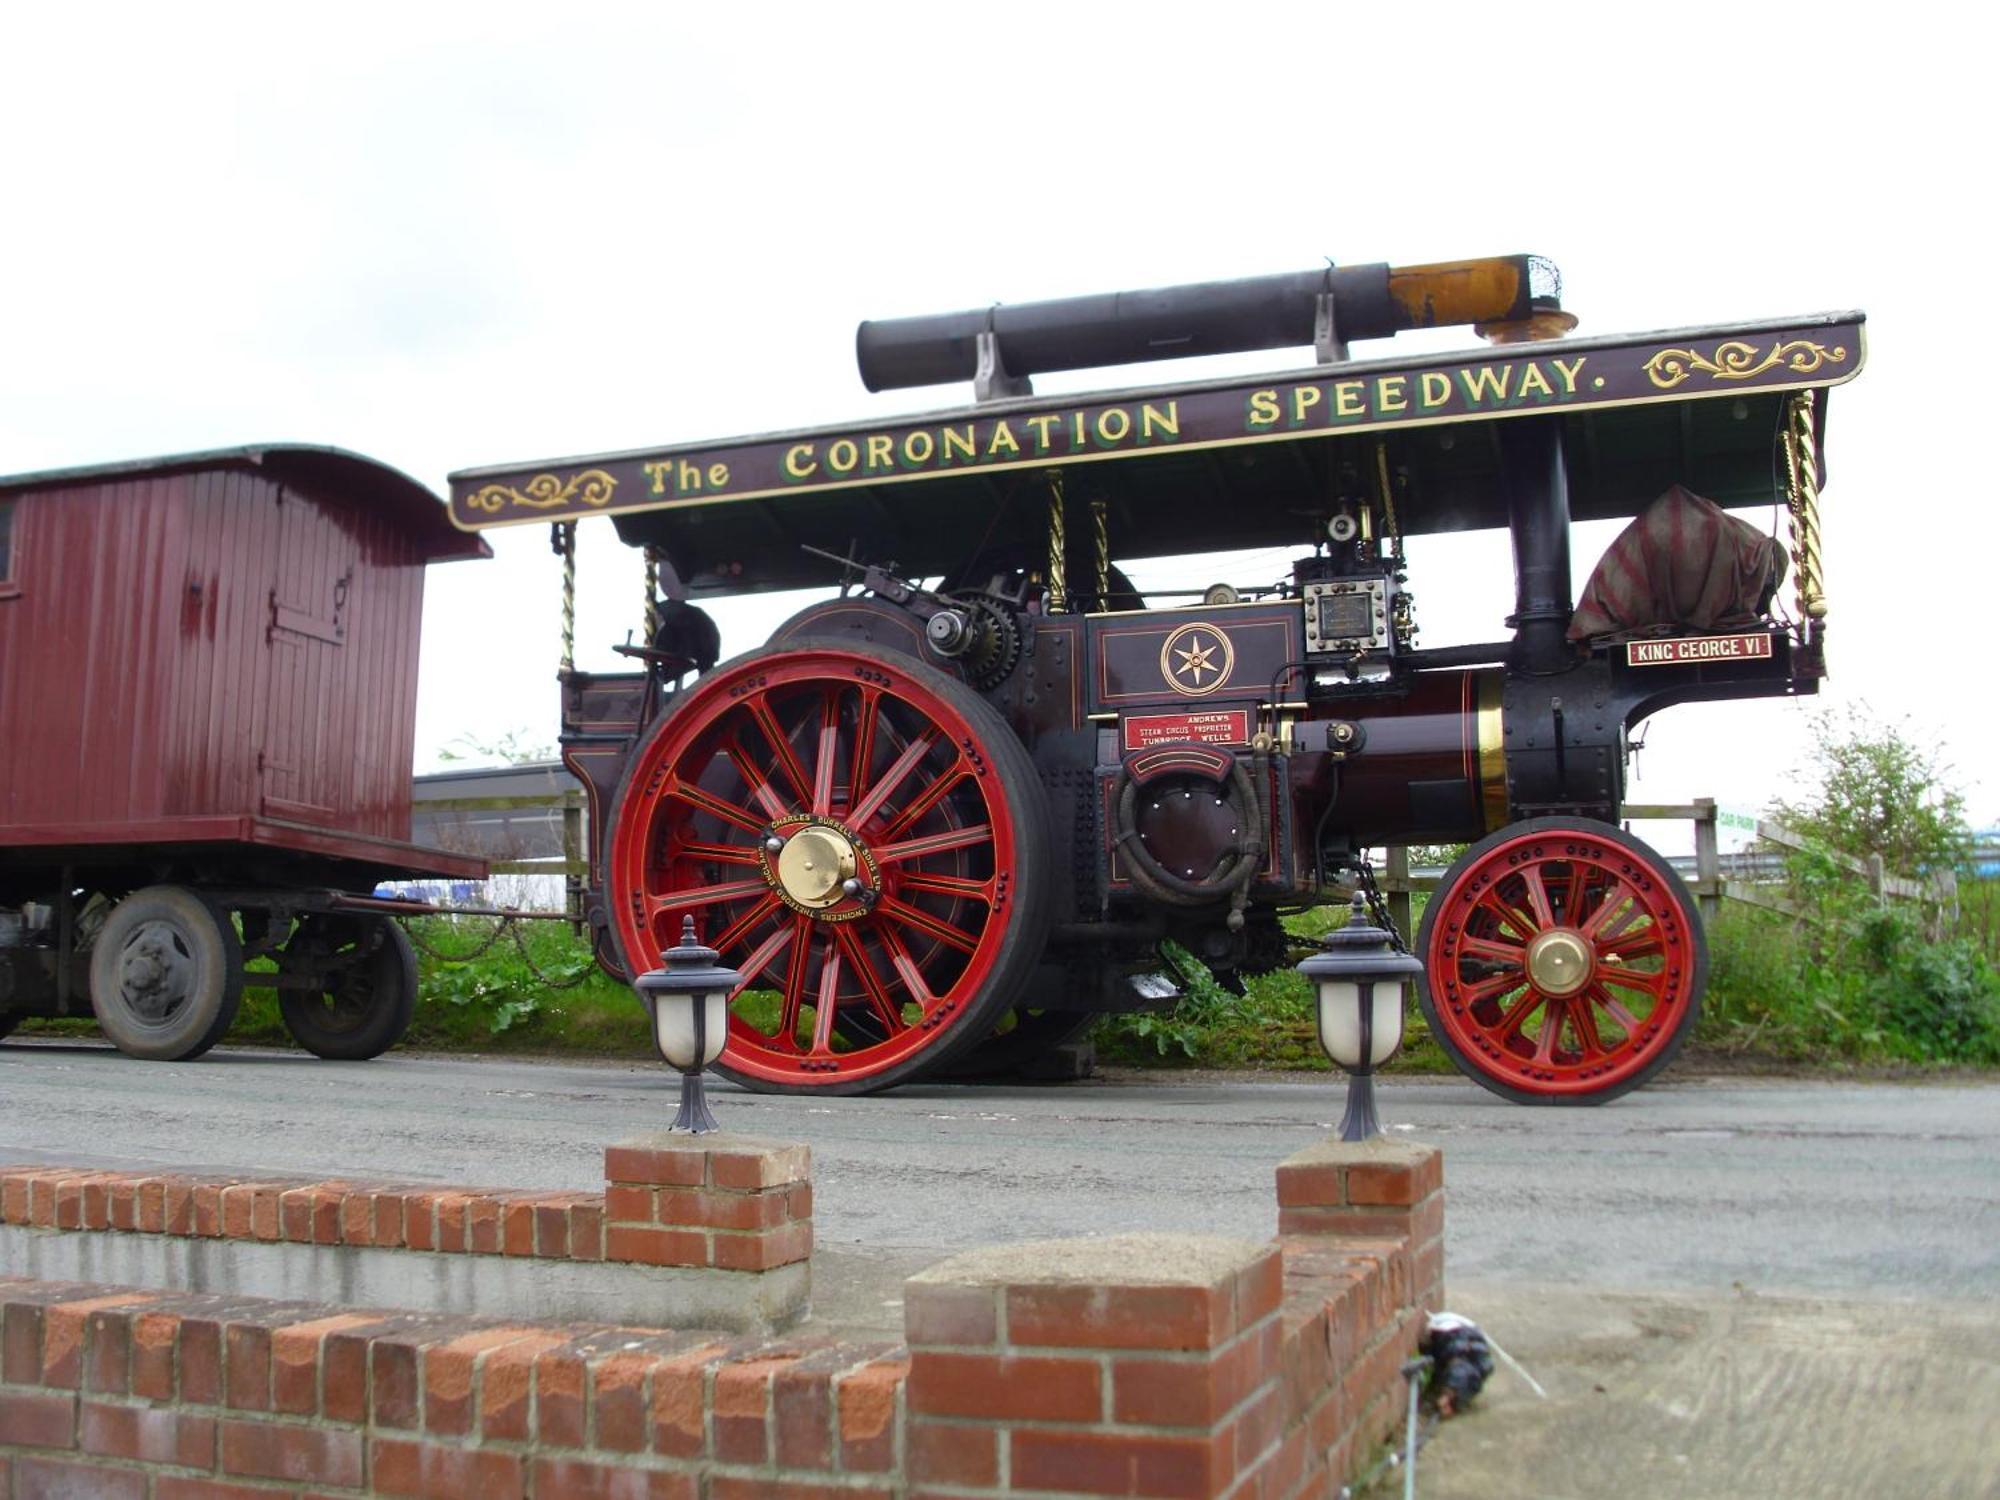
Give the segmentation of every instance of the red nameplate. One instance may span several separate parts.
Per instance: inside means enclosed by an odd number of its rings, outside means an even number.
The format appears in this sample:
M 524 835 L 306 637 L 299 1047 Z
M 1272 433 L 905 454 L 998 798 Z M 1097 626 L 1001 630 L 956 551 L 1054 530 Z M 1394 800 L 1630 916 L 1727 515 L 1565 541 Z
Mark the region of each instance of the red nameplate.
M 1187 742 L 1218 745 L 1248 745 L 1250 713 L 1246 708 L 1220 711 L 1126 716 L 1122 721 L 1125 751 L 1131 751 L 1169 742 Z

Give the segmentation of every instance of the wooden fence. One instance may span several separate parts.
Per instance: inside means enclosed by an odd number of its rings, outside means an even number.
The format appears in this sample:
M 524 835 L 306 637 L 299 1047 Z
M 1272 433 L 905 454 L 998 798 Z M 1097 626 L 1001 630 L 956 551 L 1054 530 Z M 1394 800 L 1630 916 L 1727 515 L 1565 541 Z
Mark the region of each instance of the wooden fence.
M 1725 898 L 1806 920 L 1811 914 L 1788 896 L 1782 862 L 1719 854 L 1717 803 L 1712 798 L 1698 798 L 1687 804 L 1627 804 L 1622 811 L 1626 821 L 1685 821 L 1694 824 L 1693 862 L 1677 858 L 1705 921 L 1714 921 Z M 589 869 L 584 856 L 584 803 L 580 790 L 559 795 L 427 799 L 422 806 L 435 812 L 561 811 L 563 856 L 491 861 L 493 874 L 559 874 L 565 876 L 567 913 L 580 920 L 583 887 Z M 1862 859 L 1820 848 L 1819 854 L 1863 881 L 1878 901 L 1907 900 L 1921 903 L 1940 928 L 1956 918 L 1959 906 L 1955 873 L 1919 878 L 1888 871 L 1879 853 Z M 1412 893 L 1436 890 L 1442 879 L 1442 868 L 1412 868 L 1407 847 L 1389 847 L 1377 878 L 1400 930 L 1412 933 Z M 1760 841 L 1786 851 L 1813 848 L 1803 836 L 1775 821 L 1757 819 L 1754 833 Z
M 427 811 L 446 813 L 473 812 L 560 811 L 563 855 L 551 857 L 489 860 L 491 874 L 560 875 L 565 877 L 565 909 L 574 923 L 582 920 L 583 892 L 589 869 L 584 853 L 585 822 L 584 799 L 580 789 L 554 796 L 543 795 L 425 799 L 421 805 Z
M 1812 914 L 1788 896 L 1782 863 L 1719 854 L 1717 806 L 1713 798 L 1698 798 L 1688 804 L 1627 804 L 1622 811 L 1626 821 L 1685 821 L 1693 823 L 1695 851 L 1687 881 L 1705 921 L 1713 921 L 1720 913 L 1722 900 L 1733 900 L 1808 921 Z M 1957 876 L 1951 871 L 1921 879 L 1889 871 L 1879 853 L 1863 859 L 1824 849 L 1782 824 L 1758 818 L 1754 829 L 1757 839 L 1785 850 L 1812 850 L 1862 880 L 1877 901 L 1906 900 L 1922 903 L 1934 931 L 1949 925 L 1958 915 Z M 1388 848 L 1379 880 L 1393 917 L 1405 933 L 1411 932 L 1411 894 L 1438 888 L 1444 871 L 1411 868 L 1407 848 Z M 1763 879 L 1744 878 L 1754 873 L 1766 875 Z

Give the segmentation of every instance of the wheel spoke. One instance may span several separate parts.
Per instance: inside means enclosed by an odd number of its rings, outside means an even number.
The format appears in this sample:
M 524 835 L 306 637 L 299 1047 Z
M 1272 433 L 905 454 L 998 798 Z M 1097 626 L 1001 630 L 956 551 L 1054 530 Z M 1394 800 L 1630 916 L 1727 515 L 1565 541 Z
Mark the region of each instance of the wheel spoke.
M 725 747 L 725 753 L 731 764 L 750 792 L 753 799 L 764 811 L 770 821 L 790 815 L 793 811 L 793 805 L 784 799 L 763 772 L 753 761 L 748 750 L 737 740 L 732 738 Z
M 750 699 L 745 706 L 749 715 L 769 745 L 778 766 L 784 773 L 801 803 L 809 805 L 811 793 L 804 771 L 797 758 L 793 745 L 772 712 L 766 699 L 761 694 Z
M 841 968 L 841 950 L 838 942 L 828 942 L 822 966 L 819 987 L 816 999 L 814 1032 L 811 1050 L 814 1055 L 827 1055 L 831 1052 L 834 1023 L 838 1005 L 838 992 Z
M 1563 901 L 1563 922 L 1574 927 L 1580 921 L 1582 908 L 1587 897 L 1587 867 L 1580 861 L 1570 861 L 1568 868 Z
M 877 935 L 889 954 L 892 965 L 913 999 L 927 1015 L 935 1005 L 938 998 L 931 990 L 920 969 L 893 929 L 885 926 L 878 929 Z
M 778 1029 L 771 1040 L 784 1050 L 797 1052 L 796 1034 L 801 1007 L 806 988 L 811 944 L 811 920 L 800 914 L 793 919 L 794 941 L 789 960 Z
M 881 694 L 878 689 L 862 687 L 859 691 L 849 785 L 848 804 L 852 809 L 864 793 L 870 771 L 879 716 Z M 850 815 L 848 821 L 852 827 L 854 821 Z
M 694 784 L 677 779 L 666 788 L 665 795 L 689 804 L 735 826 L 757 834 L 762 834 L 768 820 L 760 818 L 746 809 L 724 800 Z
M 1468 1006 L 1476 1005 L 1520 988 L 1526 982 L 1525 975 L 1518 972 L 1492 977 L 1462 986 L 1461 999 Z
M 755 847 L 701 842 L 676 843 L 674 850 L 679 857 L 694 861 L 754 866 L 760 861 Z
M 1547 1066 L 1552 1059 L 1553 1052 L 1567 1006 L 1562 1000 L 1549 997 L 1544 1010 L 1542 1026 L 1535 1045 L 1534 1060 L 1538 1065 Z
M 1519 944 L 1507 943 L 1471 936 L 1465 936 L 1459 940 L 1458 946 L 1464 955 L 1508 964 L 1518 969 L 1525 964 L 1525 947 Z
M 834 931 L 845 953 L 848 965 L 860 982 L 871 1009 L 891 1036 L 908 1028 L 907 1024 L 891 999 L 863 944 L 854 932 L 851 924 L 840 924 Z
M 1657 995 L 1666 978 L 1663 973 L 1642 971 L 1600 962 L 1595 970 L 1600 982 L 1643 991 Z
M 1521 871 L 1532 915 L 1538 929 L 1546 929 L 1555 925 L 1555 919 L 1540 866 L 1531 865 Z
M 1628 1039 L 1636 1037 L 1641 1023 L 1625 1005 L 1600 986 L 1592 986 L 1588 996 L 1611 1017 L 1625 1032 Z
M 1512 902 L 1504 901 L 1495 890 L 1486 893 L 1475 905 L 1479 908 L 1483 908 L 1505 928 L 1511 931 L 1524 942 L 1536 935 L 1539 930 L 1532 920 L 1520 911 Z
M 778 955 L 797 935 L 793 926 L 781 926 L 735 967 L 740 977 L 730 996 L 732 1002 L 751 987 L 756 978 L 765 972 Z
M 934 730 L 926 728 L 895 759 L 882 776 L 854 806 L 849 814 L 848 823 L 859 832 L 882 808 L 934 746 L 937 737 Z
M 925 933 L 967 954 L 974 952 L 977 946 L 977 937 L 968 934 L 946 922 L 890 896 L 884 895 L 876 906 L 877 915 Z
M 713 939 L 709 946 L 724 953 L 741 942 L 765 920 L 776 912 L 781 904 L 777 895 L 767 891 L 765 897 Z
M 990 825 L 981 823 L 878 848 L 874 852 L 879 863 L 890 864 L 938 853 L 985 844 L 991 841 L 992 833 Z
M 1539 993 L 1531 988 L 1509 1008 L 1491 1030 L 1503 1040 L 1519 1033 L 1527 1018 L 1544 999 Z
M 1588 1003 L 1580 1003 L 1569 1007 L 1569 1015 L 1583 1053 L 1586 1059 L 1602 1057 L 1607 1054 L 1597 1029 L 1595 1018 Z
M 1657 930 L 1649 926 L 1608 939 L 1600 939 L 1596 946 L 1600 959 L 1614 958 L 1621 959 L 1664 955 L 1664 948 Z
M 836 763 L 839 744 L 839 693 L 830 689 L 822 699 L 811 805 L 810 811 L 820 817 L 831 817 Z
M 939 775 L 915 797 L 892 819 L 879 836 L 883 840 L 893 839 L 914 825 L 926 814 L 943 800 L 970 772 L 962 760 Z
M 663 912 L 675 912 L 688 908 L 770 895 L 770 887 L 761 879 L 757 879 L 646 895 L 645 900 L 648 918 L 656 918 Z
M 1583 934 L 1595 943 L 1617 936 L 1629 927 L 1644 914 L 1643 903 L 1639 902 L 1630 888 L 1619 881 L 1608 889 L 1603 902 L 1582 927 Z M 1612 924 L 1613 916 L 1620 919 Z
M 991 907 L 995 894 L 995 881 L 991 879 L 977 880 L 918 871 L 914 871 L 899 877 L 898 888 L 902 894 L 927 893 L 955 898 L 979 901 Z

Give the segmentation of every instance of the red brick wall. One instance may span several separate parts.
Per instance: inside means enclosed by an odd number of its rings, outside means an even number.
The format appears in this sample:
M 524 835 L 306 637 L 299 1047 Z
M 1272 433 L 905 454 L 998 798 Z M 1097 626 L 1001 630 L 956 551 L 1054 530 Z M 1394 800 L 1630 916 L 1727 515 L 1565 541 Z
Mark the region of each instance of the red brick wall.
M 812 1247 L 809 1148 L 716 1137 L 660 1136 L 631 1140 L 606 1150 L 606 1191 L 547 1193 L 485 1188 L 280 1178 L 90 1171 L 58 1167 L 0 1167 L 0 1223 L 47 1229 L 140 1233 L 292 1243 L 760 1271 L 805 1261 Z
M 1441 1291 L 1442 1170 L 1435 1151 L 1388 1144 L 1301 1152 L 1279 1170 L 1283 1234 L 1267 1246 L 1172 1235 L 1061 1242 L 957 1257 L 912 1279 L 905 1304 L 907 1343 L 564 1325 L 0 1279 L 0 1500 L 73 1493 L 140 1500 L 252 1500 L 255 1495 L 688 1497 L 688 1500 L 832 1499 L 1042 1493 L 1260 1498 L 1334 1495 L 1396 1428 L 1404 1393 L 1400 1367 Z M 614 1184 L 648 1189 L 614 1223 L 752 1232 L 706 1221 L 739 1216 L 782 1229 L 778 1208 L 673 1200 L 691 1190 L 773 1196 L 795 1213 L 805 1168 L 703 1166 L 700 1181 L 657 1181 L 687 1166 L 647 1156 L 612 1163 Z M 114 1223 L 114 1202 L 138 1232 L 148 1222 L 145 1182 L 160 1183 L 157 1232 L 167 1232 L 169 1180 L 8 1173 L 0 1196 L 25 1194 L 29 1222 Z M 284 1230 L 289 1186 L 207 1182 L 211 1226 Z M 344 1187 L 330 1222 L 411 1243 L 411 1190 Z M 504 1254 L 509 1223 L 526 1223 L 542 1246 L 543 1215 L 509 1215 L 507 1194 L 463 1233 Z M 414 1219 L 442 1242 L 444 1194 Z

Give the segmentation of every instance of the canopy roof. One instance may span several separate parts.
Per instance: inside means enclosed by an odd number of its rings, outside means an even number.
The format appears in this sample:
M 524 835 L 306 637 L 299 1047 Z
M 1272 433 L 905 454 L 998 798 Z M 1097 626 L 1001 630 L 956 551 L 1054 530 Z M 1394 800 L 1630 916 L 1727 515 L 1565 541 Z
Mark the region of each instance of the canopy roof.
M 1309 545 L 1340 501 L 1370 497 L 1384 461 L 1394 476 L 1399 524 L 1406 534 L 1502 527 L 1507 511 L 1493 422 L 1553 413 L 1563 418 L 1573 517 L 1628 517 L 1675 482 L 1728 506 L 1769 503 L 1780 490 L 1778 442 L 1787 392 L 1847 382 L 1864 363 L 1863 314 L 1846 312 L 1756 323 L 1324 365 L 1304 370 L 1068 396 L 1033 396 L 907 417 L 580 458 L 466 470 L 451 476 L 453 522 L 467 529 L 611 514 L 627 542 L 659 546 L 695 597 L 831 583 L 831 565 L 800 550 L 802 544 L 894 563 L 910 576 L 945 575 L 978 552 L 1035 554 L 1043 534 L 1049 469 L 1060 469 L 1070 498 L 1106 500 L 1113 556 L 1132 559 L 1247 547 Z

